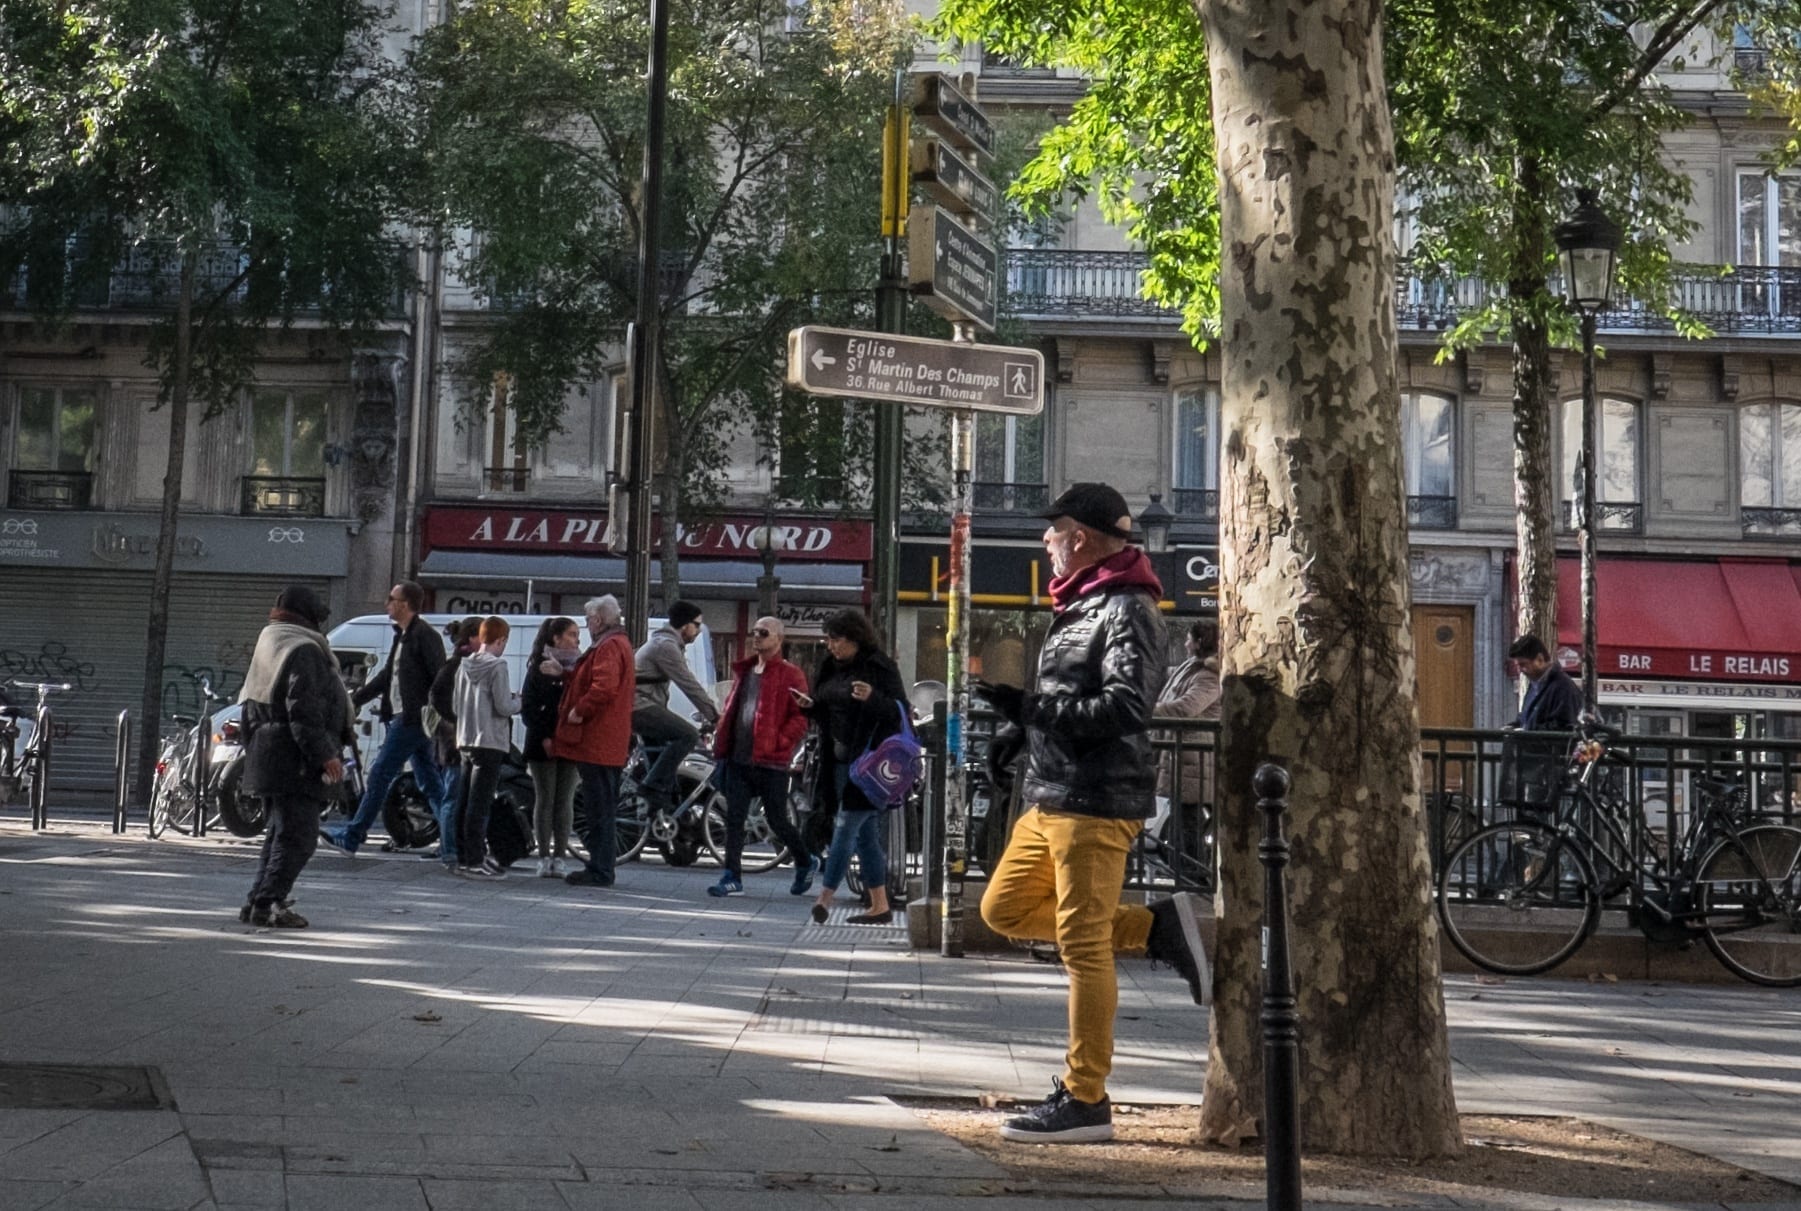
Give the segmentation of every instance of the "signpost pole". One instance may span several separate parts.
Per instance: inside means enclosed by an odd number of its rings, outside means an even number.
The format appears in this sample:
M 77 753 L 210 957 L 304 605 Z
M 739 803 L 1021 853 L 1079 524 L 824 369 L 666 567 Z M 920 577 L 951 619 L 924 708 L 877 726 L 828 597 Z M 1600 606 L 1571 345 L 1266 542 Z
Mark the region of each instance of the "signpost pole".
M 898 569 L 901 460 L 904 447 L 904 414 L 899 408 L 876 407 L 872 474 L 874 547 L 872 598 L 875 626 L 889 652 L 894 650 L 898 637 Z M 902 245 L 909 195 L 909 139 L 910 111 L 905 103 L 906 71 L 896 71 L 892 101 L 884 131 L 882 229 L 884 244 L 876 302 L 878 331 L 897 334 L 905 333 L 907 285 L 902 257 Z
M 954 511 L 952 516 L 949 559 L 949 596 L 946 643 L 947 653 L 946 787 L 941 956 L 962 957 L 964 953 L 964 880 L 967 866 L 968 784 L 965 762 L 969 700 L 968 676 L 969 630 L 970 525 L 973 489 L 974 412 L 959 408 L 951 413 Z M 968 325 L 958 324 L 953 327 L 955 340 L 966 343 L 974 338 Z

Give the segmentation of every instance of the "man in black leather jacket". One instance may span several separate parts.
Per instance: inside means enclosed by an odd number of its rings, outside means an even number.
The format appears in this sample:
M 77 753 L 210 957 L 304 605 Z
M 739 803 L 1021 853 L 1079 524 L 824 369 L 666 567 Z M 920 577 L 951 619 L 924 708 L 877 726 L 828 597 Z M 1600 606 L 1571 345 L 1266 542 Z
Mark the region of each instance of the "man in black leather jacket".
M 269 823 L 253 885 L 239 916 L 242 922 L 279 928 L 304 928 L 308 922 L 291 908 L 289 892 L 315 849 L 321 813 L 334 785 L 343 778 L 342 747 L 350 738 L 351 707 L 322 628 L 330 613 L 310 587 L 293 585 L 282 592 L 257 643 L 240 696 L 245 753 L 244 793 L 267 799 Z
M 1043 643 L 1034 691 L 986 684 L 978 687 L 994 706 L 1027 733 L 1022 812 L 982 900 L 982 917 L 995 932 L 1014 938 L 1056 941 L 1070 977 L 1070 1040 L 1064 1077 L 1040 1106 L 1003 1124 L 1002 1137 L 1023 1142 L 1091 1142 L 1112 1138 L 1111 1111 L 1104 1084 L 1110 1072 L 1117 1001 L 1116 952 L 1142 952 L 1183 972 L 1196 1003 L 1206 1003 L 1208 979 L 1194 896 L 1184 893 L 1149 908 L 1119 904 L 1128 855 L 1144 819 L 1153 815 L 1156 772 L 1148 727 L 1165 673 L 1166 641 L 1160 610 L 1161 586 L 1144 552 L 1130 545 L 1131 519 L 1122 495 L 1103 483 L 1076 483 L 1043 515 L 1052 522 L 1043 536 L 1054 574 L 1049 586 L 1056 614 Z
M 435 628 L 419 615 L 424 603 L 424 589 L 416 583 L 403 580 L 392 587 L 385 607 L 395 630 L 387 664 L 358 690 L 353 700 L 355 707 L 379 698 L 379 717 L 388 725 L 384 741 L 365 773 L 364 793 L 355 816 L 341 828 L 320 833 L 322 840 L 350 855 L 355 855 L 381 811 L 392 784 L 410 762 L 419 790 L 427 797 L 444 838 L 451 813 L 450 786 L 443 770 L 436 764 L 432 740 L 423 726 L 422 711 L 429 701 L 434 678 L 447 659 L 443 643 Z M 445 841 L 443 853 L 454 856 L 454 844 Z

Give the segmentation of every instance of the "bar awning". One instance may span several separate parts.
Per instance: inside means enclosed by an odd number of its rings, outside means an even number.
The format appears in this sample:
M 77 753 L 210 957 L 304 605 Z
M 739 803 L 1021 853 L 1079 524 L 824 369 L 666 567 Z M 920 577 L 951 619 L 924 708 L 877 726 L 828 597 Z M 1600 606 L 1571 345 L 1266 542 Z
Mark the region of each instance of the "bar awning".
M 505 583 L 522 587 L 528 580 L 545 590 L 623 590 L 626 562 L 620 558 L 571 555 L 502 553 L 438 550 L 428 553 L 419 571 L 422 579 L 437 582 Z M 863 570 L 860 564 L 807 562 L 780 560 L 776 567 L 782 599 L 854 605 L 863 601 Z M 681 561 L 682 592 L 690 597 L 718 600 L 756 600 L 761 562 L 693 558 Z M 660 561 L 652 560 L 650 578 L 653 586 L 661 581 Z
M 1609 679 L 1637 677 L 1677 678 L 1689 681 L 1801 682 L 1801 568 L 1781 560 L 1726 559 L 1694 561 L 1601 558 L 1596 568 L 1598 676 Z M 1560 646 L 1581 651 L 1580 562 L 1574 558 L 1558 559 L 1558 627 Z

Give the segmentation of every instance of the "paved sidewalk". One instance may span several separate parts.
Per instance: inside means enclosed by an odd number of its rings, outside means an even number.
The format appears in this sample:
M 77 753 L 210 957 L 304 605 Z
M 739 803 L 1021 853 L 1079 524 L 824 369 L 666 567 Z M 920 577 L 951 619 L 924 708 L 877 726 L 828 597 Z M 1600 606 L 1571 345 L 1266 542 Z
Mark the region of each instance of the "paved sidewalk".
M 886 1098 L 903 1093 L 1041 1095 L 1061 1068 L 1065 987 L 1059 971 L 1020 954 L 951 960 L 909 952 L 903 930 L 810 924 L 783 871 L 751 878 L 745 898 L 708 900 L 712 870 L 628 864 L 617 888 L 599 893 L 518 874 L 491 885 L 458 880 L 411 856 L 318 854 L 296 891 L 309 931 L 257 931 L 234 920 L 255 859 L 250 844 L 227 838 L 159 843 L 80 822 L 35 835 L 13 820 L 0 823 L 0 919 L 7 977 L 0 989 L 0 1062 L 153 1067 L 172 1103 L 162 1110 L 0 1109 L 0 1208 L 515 1211 L 653 1208 L 657 1211 L 910 1211 L 992 1204 L 1103 1209 L 1143 1207 L 1143 1191 L 1016 1191 L 991 1163 L 933 1132 Z M 1801 995 L 1755 989 L 1529 981 L 1489 984 L 1454 976 L 1447 984 L 1462 1110 L 1581 1115 L 1801 1183 Z M 1197 1101 L 1206 1049 L 1206 1021 L 1172 972 L 1123 962 L 1117 1101 Z M 1178 1200 L 1220 1207 L 1262 1206 L 1262 1188 L 1220 1185 Z M 1470 1207 L 1427 1196 L 1335 1193 L 1343 1205 Z M 1496 1196 L 1495 1208 L 1652 1206 Z

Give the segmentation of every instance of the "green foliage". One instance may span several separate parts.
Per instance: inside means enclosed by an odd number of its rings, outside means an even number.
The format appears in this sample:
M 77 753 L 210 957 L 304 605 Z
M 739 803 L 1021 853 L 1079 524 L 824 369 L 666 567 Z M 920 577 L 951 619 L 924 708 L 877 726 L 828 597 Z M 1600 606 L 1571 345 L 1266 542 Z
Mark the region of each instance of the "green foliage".
M 268 0 L 248 10 L 234 0 L 0 0 L 0 208 L 0 281 L 24 271 L 28 302 L 48 319 L 59 320 L 105 283 L 128 251 L 150 308 L 166 313 L 148 348 L 167 390 L 171 379 L 173 283 L 185 258 L 199 266 L 194 311 L 194 391 L 216 412 L 250 381 L 260 333 L 304 310 L 331 324 L 358 329 L 391 309 L 404 276 L 385 229 L 406 176 L 382 88 L 381 9 L 357 0 Z
M 902 23 L 851 20 L 846 5 L 814 4 L 801 28 L 787 0 L 678 0 L 671 11 L 662 233 L 661 448 L 686 505 L 704 507 L 720 500 L 729 446 L 746 429 L 775 442 L 787 329 L 804 322 L 869 326 L 879 259 L 880 130 L 896 70 L 909 51 Z M 640 181 L 646 108 L 647 13 L 639 0 L 479 0 L 424 36 L 414 61 L 430 220 L 453 240 L 463 276 L 494 303 L 493 323 L 474 335 L 455 364 L 469 411 L 497 371 L 513 375 L 517 430 L 529 445 L 562 427 L 567 384 L 600 376 L 621 346 L 625 324 L 635 315 Z M 867 424 L 851 423 L 817 434 L 853 464 L 867 464 Z

